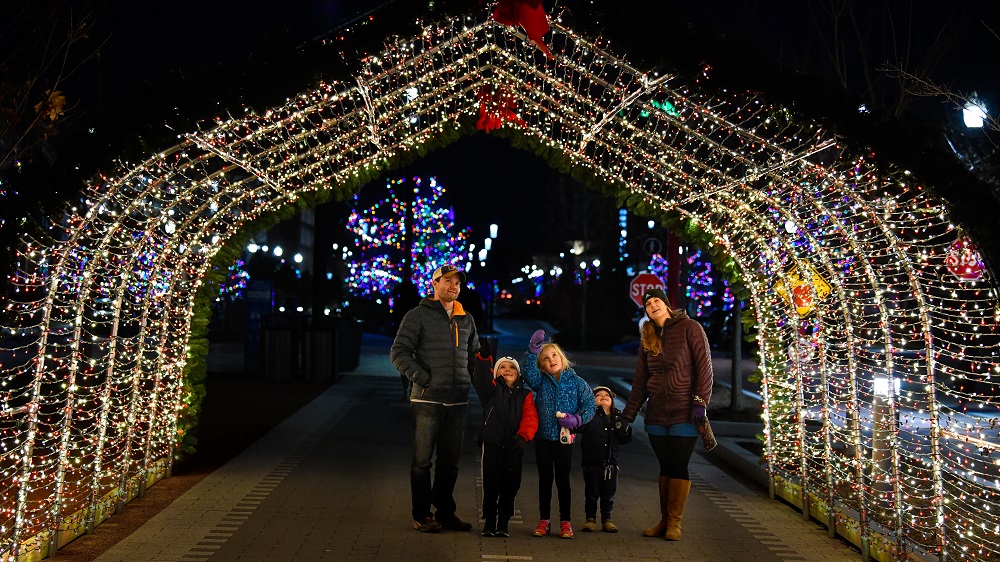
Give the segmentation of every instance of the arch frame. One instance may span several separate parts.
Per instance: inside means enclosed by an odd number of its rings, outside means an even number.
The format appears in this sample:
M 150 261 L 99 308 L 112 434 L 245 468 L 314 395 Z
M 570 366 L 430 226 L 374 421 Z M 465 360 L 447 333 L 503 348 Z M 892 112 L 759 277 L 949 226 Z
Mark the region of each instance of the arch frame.
M 837 299 L 825 305 L 814 284 L 807 288 L 821 326 L 837 326 L 838 311 L 843 318 L 847 352 L 819 337 L 821 386 L 830 388 L 847 362 L 852 401 L 875 404 L 856 381 L 867 365 L 863 351 L 881 342 L 885 358 L 870 365 L 892 379 L 897 371 L 894 349 L 919 337 L 926 359 L 903 363 L 904 373 L 926 383 L 913 400 L 929 406 L 930 434 L 923 440 L 920 423 L 891 422 L 891 494 L 862 491 L 859 540 L 891 558 L 919 552 L 944 559 L 964 557 L 957 545 L 970 528 L 995 521 L 952 489 L 982 485 L 981 478 L 960 478 L 962 462 L 947 461 L 942 450 L 973 460 L 961 440 L 991 445 L 982 422 L 941 428 L 942 413 L 956 417 L 965 414 L 944 399 L 959 392 L 939 380 L 939 366 L 967 357 L 996 357 L 999 310 L 996 280 L 988 273 L 970 286 L 941 272 L 947 250 L 960 236 L 945 207 L 899 171 L 874 169 L 813 124 L 797 124 L 784 109 L 766 105 L 756 94 L 707 93 L 672 76 L 651 77 L 570 29 L 554 24 L 553 48 L 562 57 L 548 62 L 521 35 L 504 27 L 458 19 L 429 26 L 427 32 L 367 60 L 353 85 L 325 84 L 263 114 L 218 120 L 214 129 L 186 135 L 181 143 L 94 187 L 86 213 L 67 217 L 64 238 L 45 247 L 29 243 L 20 258 L 19 288 L 41 299 L 10 300 L 16 328 L 40 326 L 34 370 L 23 395 L 5 394 L 3 417 L 26 424 L 18 454 L 3 454 L 3 488 L 16 490 L 16 510 L 8 532 L 0 533 L 0 551 L 20 560 L 44 549 L 51 555 L 66 538 L 64 505 L 84 510 L 87 530 L 108 514 L 107 503 L 121 504 L 150 483 L 151 473 L 168 474 L 178 442 L 175 436 L 196 357 L 189 355 L 199 296 L 206 294 L 213 260 L 222 258 L 245 229 L 288 207 L 330 197 L 344 197 L 385 170 L 470 131 L 474 116 L 499 111 L 495 103 L 478 103 L 481 87 L 516 100 L 516 118 L 497 132 L 533 148 L 557 168 L 609 192 L 633 211 L 667 220 L 676 215 L 696 218 L 704 246 L 726 248 L 750 293 L 764 372 L 769 473 L 799 498 L 805 516 L 820 504 L 830 520 L 850 520 L 849 510 L 838 510 L 833 474 L 844 469 L 833 457 L 828 392 L 814 404 L 804 391 L 803 357 L 787 360 L 769 337 L 798 342 L 796 309 L 774 289 L 781 284 L 792 295 L 790 266 L 804 270 L 815 261 L 836 286 Z M 780 439 L 780 412 L 797 412 L 800 442 L 807 434 L 804 415 L 815 404 L 822 410 L 825 493 L 810 492 L 806 450 Z M 910 519 L 944 521 L 931 532 L 906 523 L 908 490 L 900 463 L 919 471 L 923 465 L 905 447 L 932 450 L 930 514 Z M 839 238 L 822 231 L 815 216 L 799 216 L 783 206 L 781 187 L 834 185 L 838 206 L 815 197 L 808 203 L 845 233 Z M 73 433 L 97 436 L 86 494 L 67 481 Z M 157 426 L 149 415 L 145 442 L 133 448 L 132 421 L 123 435 L 117 419 L 142 420 L 143 404 L 161 404 L 169 416 Z M 852 316 L 851 283 L 875 299 L 879 317 Z M 867 463 L 864 410 L 854 405 L 857 469 Z M 101 323 L 90 318 L 102 297 L 111 300 L 110 336 L 100 340 Z M 865 506 L 884 502 L 891 506 L 892 518 L 868 521 Z M 987 382 L 996 359 L 985 370 L 952 368 L 970 382 Z M 889 390 L 889 420 L 900 411 L 920 413 Z M 82 418 L 72 404 L 80 400 L 101 404 L 97 417 Z M 861 261 L 863 276 L 846 270 L 833 254 Z M 134 367 L 119 363 L 117 349 L 138 349 Z M 142 322 L 136 337 L 125 335 L 137 313 Z M 781 237 L 781 222 L 792 224 L 800 235 Z M 73 326 L 68 343 L 58 334 L 62 322 Z M 983 537 L 988 549 L 1000 551 L 1000 538 Z M 4 371 L 11 381 L 29 380 L 21 371 Z M 901 307 L 915 300 L 917 322 Z M 652 103 L 668 98 L 676 115 Z M 792 367 L 793 383 L 774 376 Z M 758 209 L 739 205 L 747 200 L 768 204 Z M 144 380 L 153 386 L 146 395 L 138 391 Z M 58 446 L 41 436 L 59 434 Z M 65 393 L 48 387 L 65 381 Z M 1000 504 L 996 493 L 981 500 Z M 970 394 L 989 405 L 989 395 Z M 37 475 L 57 474 L 54 483 Z

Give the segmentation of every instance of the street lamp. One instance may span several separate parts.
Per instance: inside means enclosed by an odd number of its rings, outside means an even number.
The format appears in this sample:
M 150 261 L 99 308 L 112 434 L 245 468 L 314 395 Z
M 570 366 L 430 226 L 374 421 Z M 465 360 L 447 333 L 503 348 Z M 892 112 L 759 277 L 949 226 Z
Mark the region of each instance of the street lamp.
M 892 396 L 898 396 L 900 392 L 901 384 L 900 378 L 894 377 L 875 376 L 873 379 L 873 393 L 878 397 L 888 400 Z M 890 379 L 892 381 L 893 391 L 891 395 L 889 391 L 890 383 Z
M 982 128 L 984 125 L 986 117 L 986 109 L 980 102 L 968 101 L 963 109 L 963 120 L 965 125 L 969 128 Z

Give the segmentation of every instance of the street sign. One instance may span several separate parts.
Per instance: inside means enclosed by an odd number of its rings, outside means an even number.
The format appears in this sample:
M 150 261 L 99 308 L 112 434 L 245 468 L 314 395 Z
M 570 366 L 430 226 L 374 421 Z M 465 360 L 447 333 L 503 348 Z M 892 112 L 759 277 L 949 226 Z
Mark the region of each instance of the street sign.
M 644 303 L 642 299 L 646 291 L 650 289 L 656 289 L 665 290 L 664 285 L 660 279 L 654 274 L 646 272 L 642 272 L 632 279 L 630 283 L 630 297 L 637 306 L 642 307 Z
M 662 253 L 662 244 L 659 239 L 655 238 L 647 238 L 643 244 L 643 248 L 646 254 L 651 256 Z

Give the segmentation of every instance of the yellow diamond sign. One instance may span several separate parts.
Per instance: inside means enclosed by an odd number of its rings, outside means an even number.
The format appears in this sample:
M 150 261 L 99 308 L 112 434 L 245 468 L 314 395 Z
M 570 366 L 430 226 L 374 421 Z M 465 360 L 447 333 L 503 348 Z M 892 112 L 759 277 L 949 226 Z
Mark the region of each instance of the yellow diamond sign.
M 815 304 L 814 298 L 823 301 L 833 289 L 814 268 L 806 264 L 806 275 L 803 275 L 797 266 L 793 266 L 786 276 L 787 283 L 779 282 L 775 284 L 774 289 L 785 301 L 794 305 L 800 317 L 804 317 L 813 312 Z

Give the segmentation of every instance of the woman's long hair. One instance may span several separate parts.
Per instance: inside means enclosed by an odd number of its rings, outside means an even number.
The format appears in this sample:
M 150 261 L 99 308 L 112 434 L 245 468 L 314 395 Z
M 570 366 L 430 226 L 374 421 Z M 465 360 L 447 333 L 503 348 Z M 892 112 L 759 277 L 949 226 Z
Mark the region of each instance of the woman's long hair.
M 641 341 L 643 349 L 656 355 L 662 353 L 662 344 L 661 335 L 658 331 L 658 327 L 652 319 L 647 316 L 646 321 L 642 324 Z M 675 313 L 675 309 L 668 309 L 668 319 L 674 318 Z
M 647 321 L 643 323 L 641 337 L 642 348 L 647 351 L 655 355 L 662 353 L 662 341 L 660 336 L 657 332 L 657 327 L 654 321 L 647 319 Z

